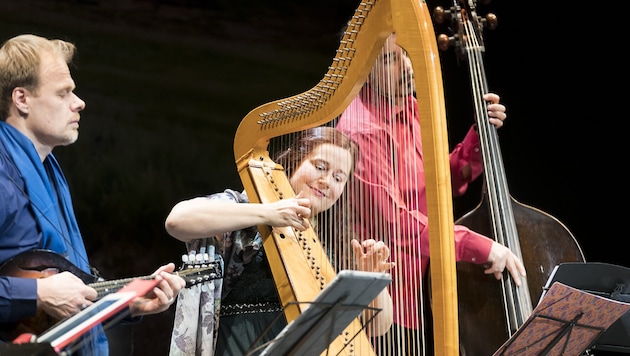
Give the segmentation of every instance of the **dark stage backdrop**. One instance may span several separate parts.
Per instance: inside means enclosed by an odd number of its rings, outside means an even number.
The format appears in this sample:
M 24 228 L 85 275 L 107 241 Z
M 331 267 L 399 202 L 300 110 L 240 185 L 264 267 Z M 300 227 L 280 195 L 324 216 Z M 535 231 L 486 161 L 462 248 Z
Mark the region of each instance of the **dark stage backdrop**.
M 359 2 L 347 0 L 294 1 L 160 0 L 0 0 L 0 41 L 24 32 L 65 39 L 77 43 L 78 53 L 73 71 L 78 93 L 88 104 L 82 115 L 80 137 L 75 144 L 55 150 L 70 183 L 79 221 L 93 264 L 108 279 L 147 275 L 166 262 L 179 262 L 185 247 L 165 233 L 163 222 L 171 207 L 180 200 L 229 188 L 241 189 L 232 154 L 234 132 L 243 117 L 256 106 L 309 90 L 323 77 L 338 45 L 339 32 Z M 499 28 L 484 33 L 486 44 L 485 63 L 490 90 L 500 94 L 510 116 L 500 131 L 501 147 L 512 197 L 555 216 L 573 232 L 589 260 L 630 266 L 626 256 L 623 212 L 627 203 L 625 163 L 625 113 L 622 95 L 626 68 L 619 50 L 614 17 L 592 16 L 615 9 L 592 9 L 557 1 L 532 3 L 496 0 L 483 8 L 498 14 Z M 451 142 L 458 142 L 473 121 L 466 65 L 459 65 L 452 51 L 441 54 Z M 134 329 L 135 354 L 167 355 L 173 312 L 148 317 Z M 477 181 L 465 196 L 455 200 L 456 218 L 473 209 L 479 201 L 481 184 Z M 448 1 L 436 0 L 428 4 L 450 6 Z

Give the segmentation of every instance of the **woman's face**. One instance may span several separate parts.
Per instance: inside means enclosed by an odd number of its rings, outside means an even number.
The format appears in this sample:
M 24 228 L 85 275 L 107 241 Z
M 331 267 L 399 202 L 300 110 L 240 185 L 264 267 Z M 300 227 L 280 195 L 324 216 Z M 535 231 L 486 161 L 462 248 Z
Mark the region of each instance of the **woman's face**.
M 315 147 L 312 151 L 295 170 L 290 182 L 295 192 L 310 200 L 313 216 L 328 209 L 335 203 L 342 193 L 349 176 L 352 165 L 352 156 L 349 150 L 340 147 L 332 144 L 325 143 Z

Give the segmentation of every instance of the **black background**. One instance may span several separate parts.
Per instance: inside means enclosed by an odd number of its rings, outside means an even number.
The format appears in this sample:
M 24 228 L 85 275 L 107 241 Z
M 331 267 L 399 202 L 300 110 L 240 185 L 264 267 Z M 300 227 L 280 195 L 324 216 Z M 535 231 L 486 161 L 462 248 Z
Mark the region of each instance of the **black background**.
M 88 104 L 82 115 L 80 139 L 75 144 L 55 150 L 70 183 L 79 221 L 93 263 L 107 279 L 149 274 L 162 263 L 179 260 L 185 246 L 166 235 L 162 224 L 171 207 L 182 199 L 240 186 L 232 153 L 233 138 L 238 123 L 253 107 L 308 90 L 323 77 L 338 45 L 338 32 L 357 6 L 355 1 L 320 0 L 315 2 L 188 0 L 158 1 L 0 0 L 0 34 L 3 39 L 25 32 L 70 40 L 79 47 L 73 71 L 78 93 Z M 613 9 L 602 2 L 598 8 L 557 1 L 538 3 L 497 0 L 479 7 L 480 13 L 493 12 L 499 17 L 499 27 L 484 32 L 486 73 L 490 90 L 500 94 L 509 116 L 504 128 L 499 131 L 506 174 L 512 196 L 519 201 L 557 217 L 574 234 L 588 260 L 628 266 L 625 248 L 626 163 L 625 94 L 626 66 L 622 56 L 623 38 Z M 473 121 L 467 68 L 458 64 L 452 51 L 441 53 L 450 142 L 458 142 Z M 135 330 L 135 354 L 167 355 L 173 311 L 148 317 Z M 477 206 L 481 184 L 477 181 L 465 196 L 454 200 L 456 218 Z M 428 1 L 429 8 L 450 5 L 449 1 Z M 436 26 L 437 33 L 447 30 Z

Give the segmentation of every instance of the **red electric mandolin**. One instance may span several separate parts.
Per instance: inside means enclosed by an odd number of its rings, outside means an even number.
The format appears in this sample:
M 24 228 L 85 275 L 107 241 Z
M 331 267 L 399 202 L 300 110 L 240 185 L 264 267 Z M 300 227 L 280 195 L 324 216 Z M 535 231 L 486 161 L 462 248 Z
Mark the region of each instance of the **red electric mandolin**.
M 133 280 L 138 279 L 150 280 L 154 276 L 144 276 L 107 281 L 98 276 L 84 272 L 61 255 L 49 250 L 36 249 L 24 252 L 8 260 L 0 266 L 0 276 L 9 276 L 27 278 L 44 278 L 59 273 L 67 271 L 72 273 L 81 279 L 88 285 L 98 292 L 97 301 L 109 294 L 117 292 Z M 203 259 L 199 259 L 184 263 L 176 273 L 186 281 L 186 288 L 215 279 L 222 278 L 222 269 L 220 263 Z M 59 321 L 46 314 L 46 313 L 39 309 L 36 315 L 8 325 L 2 325 L 0 332 L 0 337 L 5 340 L 12 340 L 24 333 L 38 335 L 51 327 Z

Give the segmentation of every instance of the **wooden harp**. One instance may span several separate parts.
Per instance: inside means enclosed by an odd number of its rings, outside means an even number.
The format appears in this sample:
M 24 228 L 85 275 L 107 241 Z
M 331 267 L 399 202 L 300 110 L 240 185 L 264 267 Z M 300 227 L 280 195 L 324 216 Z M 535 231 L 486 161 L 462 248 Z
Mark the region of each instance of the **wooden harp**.
M 269 144 L 273 138 L 329 123 L 339 116 L 359 92 L 384 44 L 391 34 L 396 33 L 396 43 L 406 51 L 413 64 L 425 163 L 428 214 L 430 221 L 430 246 L 432 294 L 433 339 L 436 355 L 455 355 L 458 351 L 457 296 L 456 281 L 451 187 L 444 99 L 437 44 L 427 4 L 418 0 L 370 0 L 361 2 L 350 19 L 335 56 L 324 77 L 316 86 L 306 92 L 262 105 L 249 112 L 239 125 L 235 136 L 234 151 L 238 172 L 251 202 L 271 202 L 295 195 L 281 166 L 270 159 Z M 318 235 L 311 229 L 301 233 L 290 229 L 272 229 L 268 226 L 259 226 L 287 321 L 291 322 L 300 314 L 305 306 L 301 303 L 314 300 L 316 296 L 337 274 L 327 258 Z M 374 355 L 375 351 L 357 319 L 330 345 L 327 355 Z M 419 351 L 413 355 L 423 354 Z

